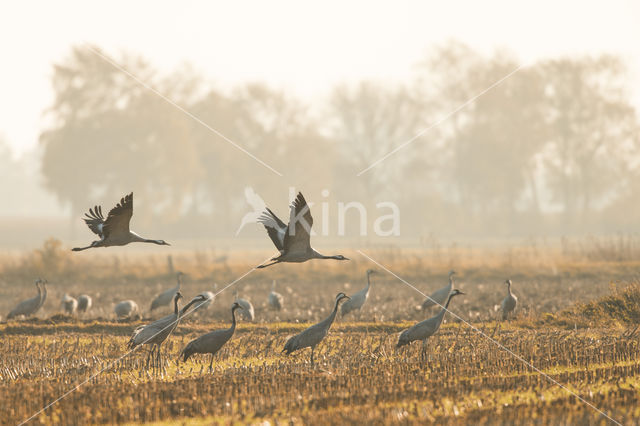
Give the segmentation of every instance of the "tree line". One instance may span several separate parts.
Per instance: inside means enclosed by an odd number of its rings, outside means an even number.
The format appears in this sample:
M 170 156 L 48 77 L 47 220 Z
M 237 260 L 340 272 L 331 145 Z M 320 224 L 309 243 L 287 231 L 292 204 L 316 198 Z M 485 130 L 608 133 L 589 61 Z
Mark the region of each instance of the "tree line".
M 136 194 L 137 228 L 172 227 L 186 236 L 231 235 L 249 207 L 244 199 L 244 188 L 250 186 L 269 203 L 286 206 L 289 186 L 300 189 L 319 201 L 322 190 L 328 190 L 330 199 L 361 202 L 374 210 L 376 202 L 393 201 L 401 208 L 402 235 L 495 236 L 638 230 L 634 214 L 638 209 L 638 113 L 629 99 L 625 63 L 615 56 L 553 58 L 517 69 L 520 63 L 506 52 L 483 55 L 460 43 L 451 43 L 432 50 L 416 68 L 414 79 L 398 86 L 372 81 L 335 87 L 328 96 L 312 106 L 258 82 L 223 91 L 185 67 L 163 76 L 141 57 L 123 54 L 115 60 L 124 68 L 224 136 L 283 174 L 278 176 L 224 139 L 86 48 L 78 47 L 54 66 L 52 82 L 56 98 L 46 113 L 51 124 L 41 135 L 43 183 L 75 217 L 98 200 L 115 200 L 132 189 Z M 418 134 L 413 142 L 362 174 L 357 174 Z

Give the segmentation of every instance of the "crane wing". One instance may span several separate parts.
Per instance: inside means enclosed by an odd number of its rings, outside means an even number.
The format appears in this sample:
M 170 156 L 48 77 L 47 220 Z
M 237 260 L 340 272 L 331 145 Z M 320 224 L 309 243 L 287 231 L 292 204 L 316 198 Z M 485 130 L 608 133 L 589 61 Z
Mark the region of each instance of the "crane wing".
M 129 232 L 129 223 L 133 213 L 133 192 L 120 199 L 122 200 L 115 207 L 111 209 L 103 226 L 103 232 L 105 237 L 112 235 L 127 233 Z
M 291 205 L 290 210 L 290 220 L 287 227 L 287 231 L 284 236 L 284 249 L 288 252 L 306 252 L 310 247 L 310 234 L 313 223 L 313 219 L 308 204 L 300 191 Z
M 89 212 L 85 213 L 85 217 L 83 219 L 91 231 L 98 235 L 101 238 L 103 238 L 103 226 L 105 221 L 102 213 L 101 206 L 96 206 L 92 209 L 90 208 Z
M 262 215 L 258 218 L 257 222 L 263 224 L 270 238 L 278 250 L 282 252 L 284 249 L 284 237 L 287 229 L 287 225 L 283 222 L 268 208 L 266 208 Z

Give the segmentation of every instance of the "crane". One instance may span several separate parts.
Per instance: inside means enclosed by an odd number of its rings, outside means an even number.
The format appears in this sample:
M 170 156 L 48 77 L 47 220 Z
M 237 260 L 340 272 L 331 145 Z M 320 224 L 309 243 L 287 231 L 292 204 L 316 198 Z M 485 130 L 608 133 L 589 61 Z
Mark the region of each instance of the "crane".
M 183 356 L 183 362 L 185 362 L 194 354 L 210 354 L 211 356 L 209 368 L 210 373 L 212 370 L 212 364 L 214 355 L 232 338 L 236 328 L 236 318 L 235 311 L 238 309 L 242 309 L 239 303 L 234 302 L 231 307 L 232 323 L 230 328 L 212 331 L 201 336 L 189 342 L 180 354 Z
M 11 310 L 7 316 L 7 319 L 11 319 L 22 315 L 26 317 L 33 315 L 37 312 L 44 302 L 43 297 L 43 291 L 40 285 L 42 284 L 44 289 L 43 281 L 41 279 L 37 279 L 35 282 L 38 294 L 33 297 L 20 302 L 15 308 Z
M 198 295 L 180 310 L 178 306 L 178 301 L 182 298 L 182 294 L 178 291 L 174 297 L 174 313 L 170 314 L 147 325 L 138 327 L 133 333 L 127 345 L 130 350 L 142 345 L 151 345 L 152 347 L 147 359 L 147 368 L 149 364 L 149 360 L 153 358 L 154 350 L 156 354 L 156 365 L 159 366 L 161 360 L 160 347 L 162 344 L 176 328 L 181 318 L 188 310 L 192 305 L 200 301 L 205 301 L 204 296 Z
M 517 303 L 517 297 L 513 294 L 511 290 L 512 282 L 509 278 L 505 282 L 507 285 L 507 294 L 501 303 L 502 317 L 503 320 L 506 320 L 511 313 L 515 310 Z
M 349 313 L 355 310 L 360 310 L 366 301 L 368 297 L 371 283 L 370 280 L 370 276 L 373 274 L 377 274 L 375 270 L 370 269 L 366 271 L 367 283 L 366 287 L 365 287 L 356 293 L 352 295 L 350 300 L 348 300 L 342 304 L 341 309 L 342 317 Z
M 151 303 L 150 312 L 160 307 L 168 305 L 174 297 L 177 292 L 181 290 L 182 278 L 185 275 L 181 272 L 177 272 L 177 283 L 176 287 L 166 290 L 156 296 Z
M 342 255 L 325 256 L 319 253 L 310 246 L 310 234 L 313 223 L 313 219 L 306 201 L 300 191 L 290 207 L 290 217 L 289 224 L 286 225 L 267 207 L 257 222 L 263 224 L 269 236 L 276 248 L 280 251 L 280 255 L 272 258 L 272 263 L 257 266 L 257 268 L 264 268 L 278 263 L 285 262 L 299 263 L 307 261 L 311 259 L 323 259 L 350 260 Z
M 311 364 L 314 365 L 314 354 L 315 346 L 325 338 L 329 330 L 335 319 L 340 302 L 345 299 L 350 299 L 347 295 L 341 292 L 336 295 L 334 308 L 330 315 L 322 321 L 309 327 L 300 333 L 290 338 L 286 343 L 282 352 L 286 352 L 287 355 L 293 352 L 307 347 L 311 347 Z
M 255 317 L 255 313 L 254 308 L 250 301 L 239 297 L 236 289 L 233 294 L 236 302 L 240 305 L 241 309 L 240 314 L 242 318 L 249 321 L 253 321 Z
M 84 295 L 79 296 L 77 300 L 78 302 L 77 310 L 81 313 L 85 313 L 88 312 L 92 305 L 92 298 L 88 295 L 84 294 Z
M 397 343 L 397 347 L 401 347 L 409 344 L 414 341 L 419 340 L 423 340 L 423 355 L 424 353 L 424 349 L 428 338 L 435 334 L 439 329 L 444 317 L 450 302 L 453 297 L 465 294 L 459 290 L 455 289 L 449 293 L 449 294 L 445 304 L 439 313 L 433 317 L 422 321 L 416 324 L 408 329 L 403 331 L 400 335 Z
M 453 276 L 456 273 L 452 269 L 449 273 L 449 284 L 446 286 L 439 289 L 434 292 L 423 302 L 422 306 L 422 310 L 425 310 L 431 307 L 436 305 L 441 306 L 446 302 L 449 295 L 453 288 L 454 283 Z
M 75 314 L 78 305 L 78 301 L 74 298 L 65 293 L 61 301 L 61 306 L 66 314 L 72 315 Z
M 136 302 L 132 300 L 126 300 L 116 304 L 114 308 L 115 315 L 119 318 L 125 318 L 129 317 L 135 313 L 139 312 L 138 306 Z
M 153 243 L 159 245 L 171 245 L 163 240 L 156 240 L 144 238 L 130 230 L 130 222 L 133 212 L 133 192 L 122 198 L 120 202 L 115 207 L 110 210 L 106 220 L 103 215 L 101 206 L 96 206 L 87 213 L 83 219 L 91 231 L 98 235 L 101 239 L 92 242 L 89 246 L 72 248 L 72 251 L 80 251 L 92 248 L 100 247 L 123 246 L 133 242 Z
M 271 308 L 275 310 L 280 311 L 282 308 L 284 301 L 284 297 L 280 293 L 276 292 L 276 280 L 273 280 L 271 290 L 268 296 L 268 303 Z

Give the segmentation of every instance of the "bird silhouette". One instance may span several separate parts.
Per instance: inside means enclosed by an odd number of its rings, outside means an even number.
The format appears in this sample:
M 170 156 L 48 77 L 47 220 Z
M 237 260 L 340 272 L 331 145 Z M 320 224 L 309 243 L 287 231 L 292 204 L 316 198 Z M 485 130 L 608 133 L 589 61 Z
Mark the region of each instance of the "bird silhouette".
M 290 217 L 289 224 L 285 225 L 269 208 L 265 209 L 258 222 L 264 225 L 270 238 L 275 246 L 280 251 L 280 255 L 271 259 L 272 263 L 257 266 L 257 268 L 264 268 L 278 263 L 285 262 L 299 263 L 307 261 L 311 259 L 323 259 L 350 260 L 342 255 L 325 256 L 319 253 L 310 246 L 310 234 L 313 223 L 313 219 L 306 201 L 302 193 L 299 193 L 290 207 Z
M 110 210 L 106 220 L 103 215 L 101 206 L 96 206 L 88 211 L 83 219 L 91 231 L 100 237 L 100 240 L 94 241 L 88 246 L 72 248 L 72 251 L 80 251 L 92 248 L 116 246 L 123 246 L 133 242 L 153 243 L 159 245 L 171 245 L 163 240 L 146 239 L 131 231 L 129 227 L 133 212 L 133 192 L 121 199 L 120 203 Z

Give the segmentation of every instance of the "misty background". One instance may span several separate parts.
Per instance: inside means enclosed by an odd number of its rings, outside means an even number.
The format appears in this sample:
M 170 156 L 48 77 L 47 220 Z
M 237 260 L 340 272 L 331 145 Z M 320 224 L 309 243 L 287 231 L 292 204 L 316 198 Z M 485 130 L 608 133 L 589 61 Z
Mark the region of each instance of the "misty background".
M 462 41 L 450 40 L 437 43 L 411 41 L 421 52 L 403 79 L 354 77 L 330 84 L 330 88 L 309 98 L 257 78 L 234 84 L 218 84 L 192 63 L 156 66 L 143 52 L 130 49 L 103 51 L 100 45 L 77 43 L 67 47 L 47 68 L 52 97 L 42 114 L 35 143 L 20 148 L 0 126 L 0 247 L 35 247 L 50 235 L 69 242 L 93 239 L 80 218 L 95 203 L 108 210 L 127 192 L 136 193 L 132 229 L 157 239 L 202 241 L 248 241 L 265 236 L 259 226 L 249 225 L 235 238 L 242 216 L 252 209 L 245 199 L 245 187 L 252 187 L 281 218 L 287 218 L 290 187 L 303 191 L 310 203 L 319 228 L 322 202 L 327 204 L 329 236 L 337 236 L 337 202 L 359 202 L 367 208 L 367 237 L 360 236 L 360 218 L 354 209 L 347 214 L 347 236 L 352 242 L 382 241 L 373 234 L 373 221 L 390 211 L 376 208 L 377 202 L 396 202 L 401 212 L 400 237 L 381 239 L 388 244 L 428 244 L 436 239 L 479 240 L 637 233 L 640 208 L 640 123 L 629 59 L 614 53 L 556 55 L 524 61 L 515 51 L 501 48 L 478 49 Z M 95 49 L 278 171 L 278 176 L 96 54 Z M 418 139 L 374 167 L 358 174 L 401 144 L 424 131 Z

